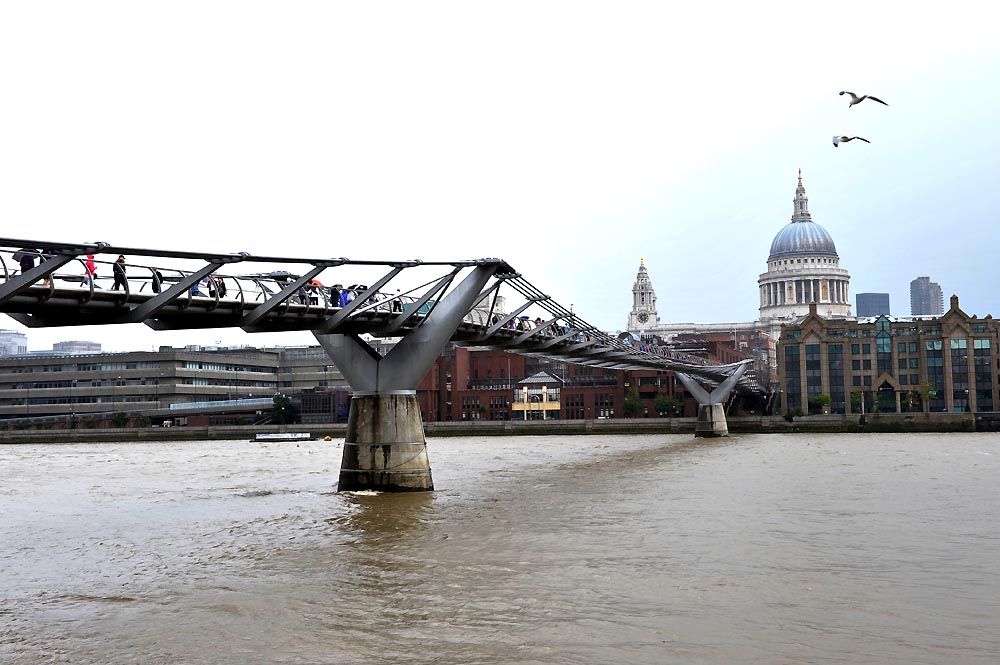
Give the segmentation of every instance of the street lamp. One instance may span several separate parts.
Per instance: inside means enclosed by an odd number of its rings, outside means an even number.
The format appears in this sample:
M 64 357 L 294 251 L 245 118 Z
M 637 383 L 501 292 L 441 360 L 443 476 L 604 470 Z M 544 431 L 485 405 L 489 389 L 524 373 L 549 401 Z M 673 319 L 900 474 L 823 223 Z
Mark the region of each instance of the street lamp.
M 30 391 L 30 383 L 25 383 L 26 392 L 25 407 L 25 418 L 29 418 Z
M 115 381 L 113 388 L 113 410 L 117 410 L 117 388 L 121 380 L 121 376 L 118 376 Z

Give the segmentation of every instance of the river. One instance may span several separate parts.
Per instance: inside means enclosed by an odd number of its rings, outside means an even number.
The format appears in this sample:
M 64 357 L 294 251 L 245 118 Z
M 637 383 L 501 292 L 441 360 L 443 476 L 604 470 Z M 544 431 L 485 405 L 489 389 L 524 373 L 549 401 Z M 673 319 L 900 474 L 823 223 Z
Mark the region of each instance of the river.
M 1000 661 L 1000 434 L 780 434 L 697 441 L 686 435 L 447 438 L 428 442 L 437 492 L 414 494 L 339 494 L 334 491 L 341 455 L 340 442 L 258 443 L 231 441 L 0 446 L 0 663 L 193 663 L 191 664 L 542 663 L 993 664 Z

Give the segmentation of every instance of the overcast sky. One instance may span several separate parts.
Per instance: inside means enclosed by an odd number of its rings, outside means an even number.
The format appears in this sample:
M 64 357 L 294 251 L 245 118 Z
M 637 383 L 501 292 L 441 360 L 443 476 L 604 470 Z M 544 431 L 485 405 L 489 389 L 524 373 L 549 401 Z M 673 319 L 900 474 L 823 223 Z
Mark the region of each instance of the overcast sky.
M 356 2 L 28 2 L 0 4 L 0 214 L 3 236 L 66 241 L 106 241 L 117 245 L 367 259 L 503 257 L 544 291 L 603 329 L 624 328 L 640 257 L 649 266 L 662 322 L 746 321 L 757 318 L 758 284 L 772 239 L 791 217 L 797 169 L 801 166 L 814 220 L 831 232 L 854 292 L 888 291 L 896 314 L 907 315 L 909 280 L 928 274 L 970 314 L 999 315 L 996 284 L 1000 94 L 1000 41 L 982 3 L 903 4 L 863 2 L 814 3 Z M 57 340 L 88 339 L 118 350 L 190 343 L 309 343 L 311 335 L 251 336 L 233 330 L 155 333 L 142 326 L 29 331 L 29 349 L 47 349 Z M 877 95 L 890 106 L 867 102 L 849 109 L 840 89 Z M 833 134 L 862 135 L 872 142 L 831 146 Z M 24 329 L 4 315 L 0 327 Z

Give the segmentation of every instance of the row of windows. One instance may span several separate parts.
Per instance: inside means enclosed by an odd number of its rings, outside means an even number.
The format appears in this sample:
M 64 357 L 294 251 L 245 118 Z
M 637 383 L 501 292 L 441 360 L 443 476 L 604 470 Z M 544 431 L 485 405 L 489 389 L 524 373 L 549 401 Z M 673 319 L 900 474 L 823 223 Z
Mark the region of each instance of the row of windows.
M 160 362 L 150 361 L 139 361 L 135 362 L 91 363 L 44 365 L 29 365 L 10 368 L 11 373 L 45 373 L 99 371 L 119 371 L 141 369 L 156 369 L 161 367 Z
M 918 352 L 918 344 L 914 342 L 899 342 L 896 349 L 899 354 L 909 353 L 913 354 Z M 855 343 L 851 345 L 851 355 L 871 355 L 871 344 L 863 344 Z M 940 351 L 944 349 L 942 340 L 926 340 L 925 345 L 926 351 Z M 951 349 L 968 349 L 968 339 L 951 339 L 949 345 Z M 973 339 L 973 349 L 991 349 L 991 339 Z M 818 353 L 819 344 L 806 344 L 806 353 Z M 832 354 L 835 347 L 840 353 L 841 344 L 828 344 L 828 352 Z M 889 348 L 880 348 L 878 352 L 889 353 Z M 797 345 L 785 345 L 786 349 L 796 348 Z M 876 344 L 883 346 L 883 340 L 878 340 Z
M 240 372 L 274 373 L 275 369 L 273 368 L 257 366 L 249 366 L 193 361 L 186 361 L 183 366 L 186 369 L 208 370 L 213 371 Z M 300 371 L 305 368 L 281 368 L 282 373 Z M 326 367 L 321 367 L 319 371 L 324 371 Z

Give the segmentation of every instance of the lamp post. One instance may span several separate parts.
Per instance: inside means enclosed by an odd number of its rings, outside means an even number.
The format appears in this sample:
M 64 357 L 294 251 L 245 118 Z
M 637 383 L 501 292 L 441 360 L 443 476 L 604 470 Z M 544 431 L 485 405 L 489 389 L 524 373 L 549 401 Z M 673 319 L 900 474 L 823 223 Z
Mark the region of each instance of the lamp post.
M 163 379 L 164 373 L 160 372 L 156 380 L 155 387 L 155 399 L 156 409 L 161 408 L 160 397 L 160 385 Z
M 30 383 L 25 383 L 26 392 L 25 407 L 25 418 L 29 417 L 30 393 Z
M 115 381 L 113 388 L 113 410 L 117 410 L 117 388 L 121 380 L 121 376 L 118 376 Z
M 71 429 L 76 429 L 76 419 L 75 410 L 74 393 L 74 389 L 77 383 L 76 379 L 70 381 L 70 398 L 70 417 Z

